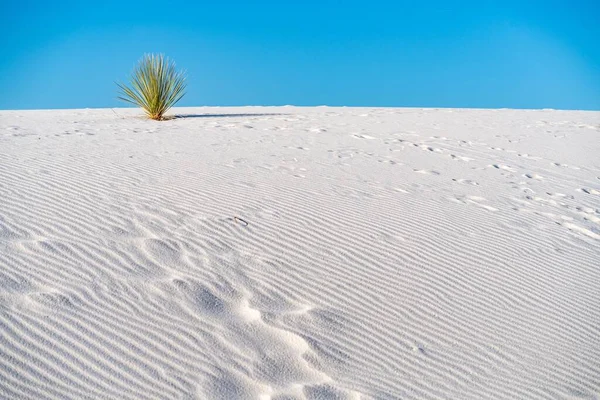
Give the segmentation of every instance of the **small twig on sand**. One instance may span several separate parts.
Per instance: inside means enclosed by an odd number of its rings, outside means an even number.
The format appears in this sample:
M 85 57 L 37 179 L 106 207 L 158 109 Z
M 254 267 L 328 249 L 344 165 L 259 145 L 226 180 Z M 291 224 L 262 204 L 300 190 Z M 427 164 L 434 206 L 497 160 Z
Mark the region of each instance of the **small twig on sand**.
M 250 224 L 245 220 L 234 216 L 234 221 L 236 222 L 240 222 L 246 225 L 243 226 L 247 226 Z

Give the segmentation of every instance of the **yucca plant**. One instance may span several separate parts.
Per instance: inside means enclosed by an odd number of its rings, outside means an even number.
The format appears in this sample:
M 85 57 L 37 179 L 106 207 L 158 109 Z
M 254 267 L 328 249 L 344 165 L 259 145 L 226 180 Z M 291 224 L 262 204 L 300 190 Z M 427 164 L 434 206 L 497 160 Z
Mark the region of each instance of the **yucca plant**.
M 156 120 L 163 120 L 165 112 L 179 101 L 185 95 L 186 79 L 184 72 L 175 70 L 175 63 L 168 58 L 161 54 L 145 54 L 133 71 L 129 86 L 120 83 L 116 83 L 120 89 L 119 98 L 124 101 L 141 107 L 149 118 Z

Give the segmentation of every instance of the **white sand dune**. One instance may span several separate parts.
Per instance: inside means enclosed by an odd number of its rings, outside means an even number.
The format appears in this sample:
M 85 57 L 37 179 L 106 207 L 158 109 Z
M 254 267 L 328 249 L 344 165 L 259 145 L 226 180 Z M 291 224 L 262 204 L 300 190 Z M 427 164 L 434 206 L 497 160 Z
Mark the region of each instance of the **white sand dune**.
M 175 109 L 175 113 L 188 116 L 160 123 L 142 119 L 138 110 L 0 111 L 0 398 L 14 399 L 600 399 L 600 112 L 490 110 L 249 107 Z

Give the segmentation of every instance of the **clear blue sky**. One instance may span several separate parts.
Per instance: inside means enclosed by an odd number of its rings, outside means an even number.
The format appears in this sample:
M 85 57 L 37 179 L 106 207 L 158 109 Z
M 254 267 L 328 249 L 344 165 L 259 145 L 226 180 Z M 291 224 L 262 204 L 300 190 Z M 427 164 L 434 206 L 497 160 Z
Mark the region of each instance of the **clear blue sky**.
M 179 1 L 173 2 L 92 0 L 88 1 L 20 1 L 0 0 L 0 109 L 114 107 L 127 106 L 117 100 L 114 81 L 125 80 L 139 58 L 146 52 L 163 52 L 189 73 L 189 92 L 179 105 L 315 105 L 585 109 L 600 110 L 600 0 L 544 1 L 525 0 L 487 1 L 313 1 Z

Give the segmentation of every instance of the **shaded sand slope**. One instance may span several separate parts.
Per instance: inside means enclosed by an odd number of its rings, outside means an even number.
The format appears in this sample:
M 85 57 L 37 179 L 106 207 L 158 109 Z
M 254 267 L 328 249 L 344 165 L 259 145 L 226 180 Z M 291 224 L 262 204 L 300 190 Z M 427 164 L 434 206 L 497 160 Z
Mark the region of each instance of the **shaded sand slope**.
M 591 399 L 600 398 L 600 113 L 551 111 L 248 107 L 177 109 L 185 117 L 160 123 L 139 119 L 137 110 L 0 111 L 0 397 L 15 399 Z

